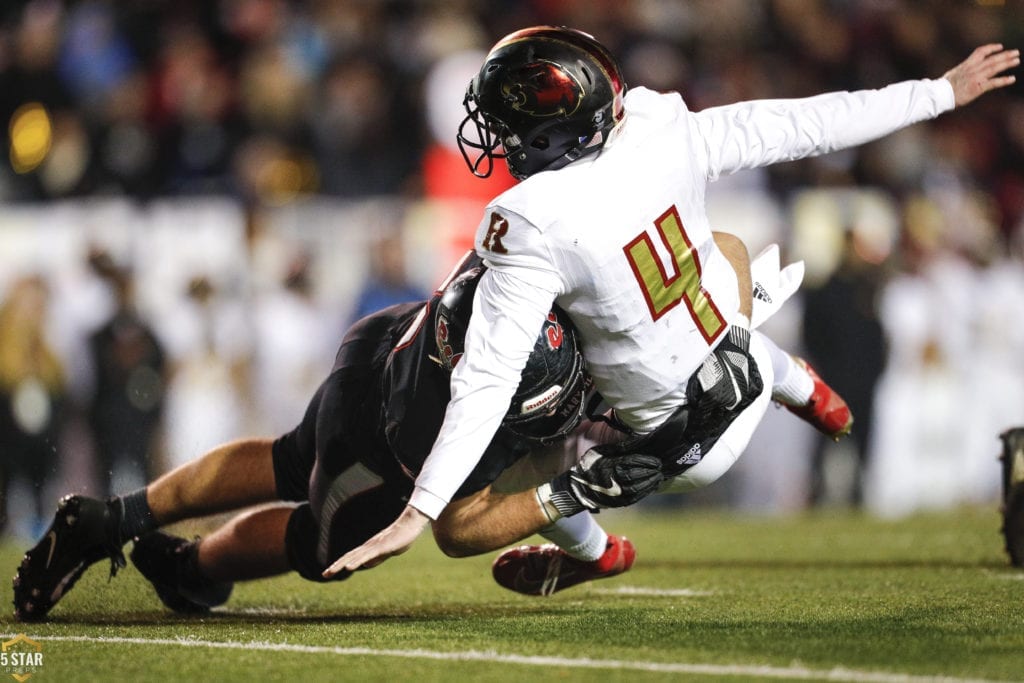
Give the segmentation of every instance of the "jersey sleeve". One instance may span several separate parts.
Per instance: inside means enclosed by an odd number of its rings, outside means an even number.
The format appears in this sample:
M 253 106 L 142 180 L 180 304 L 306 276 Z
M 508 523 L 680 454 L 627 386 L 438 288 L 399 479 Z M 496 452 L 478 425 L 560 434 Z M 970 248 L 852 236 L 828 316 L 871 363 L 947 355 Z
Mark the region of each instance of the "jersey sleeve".
M 462 359 L 453 371 L 451 382 L 452 394 L 439 435 L 417 478 L 410 505 L 435 520 L 476 466 L 504 417 L 542 325 L 556 294 L 516 275 L 514 269 L 504 270 L 489 269 L 482 277 L 475 296 Z
M 697 134 L 704 142 L 708 179 L 713 180 L 724 174 L 817 155 L 866 143 L 918 122 L 933 118 L 953 108 L 955 103 L 952 87 L 946 79 L 904 81 L 881 89 L 831 93 L 800 99 L 757 100 L 710 108 L 694 115 Z

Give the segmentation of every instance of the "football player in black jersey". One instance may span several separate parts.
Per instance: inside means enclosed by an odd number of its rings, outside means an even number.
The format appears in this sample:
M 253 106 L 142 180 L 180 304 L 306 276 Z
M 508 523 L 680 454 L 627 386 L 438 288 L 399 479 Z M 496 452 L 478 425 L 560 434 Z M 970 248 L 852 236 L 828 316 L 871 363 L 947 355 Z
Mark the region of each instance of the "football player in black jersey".
M 15 617 L 23 621 L 41 621 L 91 564 L 109 557 L 113 575 L 125 562 L 121 547 L 134 538 L 131 558 L 167 606 L 179 612 L 203 612 L 226 601 L 234 581 L 271 576 L 293 570 L 309 580 L 326 581 L 322 573 L 333 559 L 360 544 L 391 523 L 406 505 L 416 475 L 438 433 L 449 397 L 449 373 L 459 356 L 473 292 L 481 267 L 478 259 L 468 254 L 428 302 L 393 306 L 356 322 L 346 334 L 329 375 L 313 397 L 299 426 L 278 438 L 247 438 L 224 444 L 133 493 L 103 501 L 79 495 L 64 496 L 48 533 L 26 554 L 14 579 Z M 485 510 L 491 484 L 504 470 L 531 451 L 563 438 L 581 422 L 590 387 L 572 328 L 563 314 L 553 311 L 542 331 L 505 425 L 460 491 L 449 518 L 438 521 L 438 539 L 449 555 L 463 555 L 497 548 L 512 542 L 499 534 L 495 541 L 457 549 L 445 548 L 443 540 L 461 538 L 443 527 L 446 523 L 473 524 L 473 509 Z M 201 540 L 189 541 L 157 530 L 173 522 L 275 502 L 241 513 Z M 616 574 L 628 568 L 622 549 L 616 548 Z M 332 578 L 347 578 L 347 571 Z

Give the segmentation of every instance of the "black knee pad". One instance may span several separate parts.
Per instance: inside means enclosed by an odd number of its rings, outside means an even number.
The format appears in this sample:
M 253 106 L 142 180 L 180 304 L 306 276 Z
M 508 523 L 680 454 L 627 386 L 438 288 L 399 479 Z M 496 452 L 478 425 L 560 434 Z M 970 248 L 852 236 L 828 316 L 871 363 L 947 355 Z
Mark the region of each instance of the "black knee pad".
M 313 514 L 309 503 L 303 503 L 294 510 L 288 521 L 285 540 L 287 556 L 290 568 L 307 580 L 320 583 L 347 579 L 352 572 L 342 571 L 330 579 L 323 577 L 322 573 L 328 566 L 317 559 L 317 550 L 320 534 L 320 527 Z

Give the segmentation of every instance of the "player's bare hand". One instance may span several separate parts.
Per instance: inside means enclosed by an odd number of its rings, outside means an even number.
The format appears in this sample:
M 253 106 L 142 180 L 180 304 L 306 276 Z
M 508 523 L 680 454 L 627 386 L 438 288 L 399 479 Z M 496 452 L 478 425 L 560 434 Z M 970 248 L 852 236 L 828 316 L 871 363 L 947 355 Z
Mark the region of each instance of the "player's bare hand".
M 1015 82 L 1015 75 L 999 75 L 1007 70 L 1020 64 L 1020 51 L 1017 49 L 1005 50 L 1001 44 L 988 44 L 978 48 L 965 60 L 943 75 L 951 83 L 955 97 L 955 103 L 958 107 L 968 104 L 986 92 L 1007 86 Z
M 374 536 L 360 546 L 350 551 L 337 560 L 322 573 L 325 578 L 331 578 L 343 570 L 354 571 L 362 567 L 369 568 L 376 566 L 391 557 L 405 552 L 422 532 L 429 522 L 429 518 L 414 508 L 406 506 L 401 515 L 391 525 Z

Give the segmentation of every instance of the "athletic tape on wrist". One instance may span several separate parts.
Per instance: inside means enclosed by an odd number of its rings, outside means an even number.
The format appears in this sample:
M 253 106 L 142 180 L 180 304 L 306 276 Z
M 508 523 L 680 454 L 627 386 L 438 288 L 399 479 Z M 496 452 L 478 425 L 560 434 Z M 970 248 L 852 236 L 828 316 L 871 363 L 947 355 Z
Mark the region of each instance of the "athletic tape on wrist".
M 588 509 L 573 492 L 567 489 L 571 485 L 567 474 L 562 474 L 551 482 L 538 486 L 536 490 L 539 503 L 550 521 L 555 521 L 562 517 L 569 517 Z
M 558 509 L 553 503 L 551 499 L 551 487 L 550 483 L 546 483 L 539 486 L 534 490 L 537 498 L 538 504 L 550 522 L 555 522 L 563 516 Z
M 564 472 L 553 479 L 549 484 L 550 487 L 545 499 L 558 510 L 559 516 L 568 517 L 588 509 L 587 501 L 580 495 L 578 490 L 574 488 L 574 483 L 568 472 Z
M 744 351 L 749 350 L 750 338 L 750 331 L 741 327 L 731 326 L 729 329 L 729 339 L 733 344 Z

